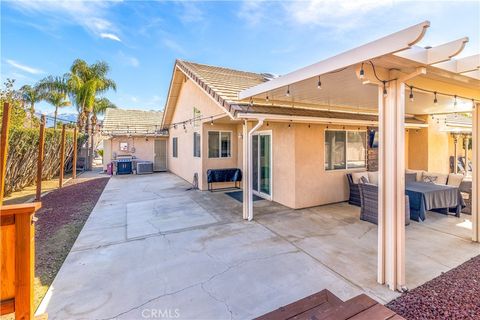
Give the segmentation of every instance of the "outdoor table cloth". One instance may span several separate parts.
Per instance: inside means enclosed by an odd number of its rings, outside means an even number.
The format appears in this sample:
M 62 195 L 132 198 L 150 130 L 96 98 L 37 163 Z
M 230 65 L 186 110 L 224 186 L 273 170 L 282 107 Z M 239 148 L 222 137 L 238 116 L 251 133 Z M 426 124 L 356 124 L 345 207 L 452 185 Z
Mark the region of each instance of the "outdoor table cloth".
M 448 214 L 450 208 L 454 208 L 457 216 L 459 216 L 462 208 L 466 205 L 458 188 L 453 186 L 439 185 L 431 183 L 419 182 L 411 182 L 406 185 L 406 193 L 410 199 L 410 205 L 411 219 L 418 221 L 421 221 L 425 220 L 425 211 L 434 210 L 441 213 Z

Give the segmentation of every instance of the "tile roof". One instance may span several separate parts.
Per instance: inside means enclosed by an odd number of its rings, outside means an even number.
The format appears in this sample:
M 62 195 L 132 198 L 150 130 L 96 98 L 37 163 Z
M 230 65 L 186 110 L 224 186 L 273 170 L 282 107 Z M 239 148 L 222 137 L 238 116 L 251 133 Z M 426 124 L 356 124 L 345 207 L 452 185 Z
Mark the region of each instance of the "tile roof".
M 124 133 L 135 134 L 160 133 L 163 112 L 155 111 L 129 110 L 114 108 L 110 108 L 106 110 L 102 128 L 102 132 L 116 135 L 126 134 Z
M 177 66 L 191 77 L 203 88 L 215 98 L 217 94 L 220 99 L 230 104 L 239 102 L 237 95 L 241 91 L 267 81 L 274 76 L 273 75 L 241 71 L 220 67 L 205 65 L 181 60 L 177 60 Z M 210 90 L 214 92 L 209 92 Z

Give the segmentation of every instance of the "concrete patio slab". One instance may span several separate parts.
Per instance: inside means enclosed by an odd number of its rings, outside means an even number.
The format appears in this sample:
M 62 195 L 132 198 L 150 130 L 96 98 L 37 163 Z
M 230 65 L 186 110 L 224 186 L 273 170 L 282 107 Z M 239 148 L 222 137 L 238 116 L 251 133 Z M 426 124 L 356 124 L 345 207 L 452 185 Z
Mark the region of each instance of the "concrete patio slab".
M 224 194 L 189 190 L 188 183 L 171 174 L 163 173 L 143 176 L 118 176 L 111 179 L 37 312 L 47 312 L 50 319 L 137 319 L 167 316 L 185 319 L 249 319 L 326 288 L 344 300 L 364 292 L 380 302 L 386 302 L 399 295 L 375 283 L 377 226 L 358 220 L 359 209 L 344 203 L 301 210 L 292 210 L 273 202 L 263 200 L 254 203 L 256 221 L 243 222 L 241 203 Z M 480 245 L 471 243 L 454 225 L 463 222 L 457 218 L 432 216 L 430 224 L 413 222 L 407 229 L 407 279 L 410 289 L 480 253 Z
M 156 200 L 151 200 L 127 204 L 127 237 L 128 239 L 176 230 L 189 228 L 197 226 L 211 224 L 217 222 L 217 220 L 188 196 L 177 196 L 173 198 L 163 198 Z

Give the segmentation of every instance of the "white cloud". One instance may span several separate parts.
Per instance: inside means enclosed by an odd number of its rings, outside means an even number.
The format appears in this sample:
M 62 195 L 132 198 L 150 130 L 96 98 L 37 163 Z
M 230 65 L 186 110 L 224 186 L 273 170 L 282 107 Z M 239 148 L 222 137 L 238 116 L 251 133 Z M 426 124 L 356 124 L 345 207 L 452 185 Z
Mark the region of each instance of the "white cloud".
M 44 73 L 44 71 L 39 69 L 22 64 L 14 60 L 8 59 L 5 61 L 10 65 L 15 68 L 31 74 L 40 74 Z
M 173 51 L 174 51 L 182 55 L 186 55 L 187 52 L 186 51 L 180 44 L 173 40 L 168 38 L 163 40 L 163 44 L 168 48 Z
M 121 51 L 119 51 L 117 55 L 120 62 L 125 65 L 134 67 L 138 67 L 140 64 L 139 60 L 136 58 L 132 56 L 130 56 Z
M 8 4 L 24 13 L 40 13 L 48 16 L 51 23 L 62 24 L 78 24 L 90 33 L 103 38 L 119 41 L 119 37 L 115 35 L 118 31 L 115 25 L 107 18 L 110 7 L 120 1 L 97 1 L 57 0 L 49 1 L 27 0 L 19 0 L 8 2 Z M 110 36 L 105 37 L 101 34 Z
M 200 22 L 204 21 L 204 15 L 203 11 L 199 8 L 198 3 L 199 2 L 195 3 L 195 1 L 180 1 L 182 2 L 178 2 L 182 7 L 183 10 L 180 16 L 180 18 L 183 23 L 187 23 Z
M 286 16 L 291 18 L 294 22 L 301 24 L 306 24 L 317 25 L 326 27 L 330 27 L 337 30 L 347 30 L 353 28 L 366 17 L 366 15 L 378 8 L 393 5 L 393 0 L 377 1 L 379 0 L 339 0 L 335 1 L 323 0 L 310 0 L 308 1 L 300 1 L 284 2 L 283 7 Z
M 263 11 L 265 5 L 263 0 L 259 1 L 246 0 L 248 1 L 243 1 L 239 11 L 238 12 L 237 16 L 242 19 L 246 21 L 247 24 L 251 26 L 255 26 L 259 23 L 265 19 L 264 9 Z
M 103 38 L 112 40 L 116 41 L 121 42 L 121 39 L 117 36 L 115 34 L 109 33 L 100 33 L 100 37 Z

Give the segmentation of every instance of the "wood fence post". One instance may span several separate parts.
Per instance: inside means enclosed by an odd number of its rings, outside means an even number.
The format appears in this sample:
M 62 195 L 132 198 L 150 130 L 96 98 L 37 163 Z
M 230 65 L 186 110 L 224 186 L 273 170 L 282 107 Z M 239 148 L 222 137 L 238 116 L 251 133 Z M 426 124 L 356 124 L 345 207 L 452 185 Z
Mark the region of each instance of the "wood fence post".
M 42 181 L 42 176 L 44 157 L 45 130 L 46 120 L 45 115 L 42 115 L 41 118 L 40 130 L 39 141 L 38 150 L 37 167 L 36 190 L 36 201 L 40 201 L 41 199 Z
M 66 127 L 64 123 L 62 126 L 61 146 L 60 155 L 60 164 L 59 183 L 59 188 L 62 188 L 63 184 L 64 171 L 65 153 L 65 143 Z
M 76 179 L 77 158 L 77 129 L 76 125 L 74 129 L 73 140 L 73 151 L 72 174 L 72 178 L 75 179 Z
M 11 109 L 9 103 L 5 102 L 3 106 L 2 125 L 0 141 L 0 206 L 3 202 L 3 199 L 5 188 L 6 169 L 8 152 L 8 142 L 9 126 Z

